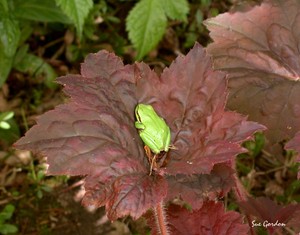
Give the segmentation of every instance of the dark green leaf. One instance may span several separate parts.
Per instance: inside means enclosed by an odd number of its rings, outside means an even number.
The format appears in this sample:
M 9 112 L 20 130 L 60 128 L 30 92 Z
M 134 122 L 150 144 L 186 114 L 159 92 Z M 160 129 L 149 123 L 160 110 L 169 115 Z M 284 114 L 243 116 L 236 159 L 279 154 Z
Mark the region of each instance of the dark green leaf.
M 6 57 L 2 51 L 1 52 L 1 48 L 0 51 L 0 82 L 0 88 L 6 80 L 10 72 L 12 64 L 12 58 Z
M 0 59 L 0 87 L 4 83 L 8 76 L 11 69 L 13 57 L 16 51 L 18 44 L 20 35 L 20 31 L 19 26 L 17 21 L 10 16 L 9 12 L 6 12 L 2 5 L 0 5 Z
M 60 6 L 63 11 L 72 21 L 75 25 L 78 32 L 77 33 L 79 37 L 81 37 L 85 18 L 86 18 L 90 10 L 93 6 L 93 1 L 91 0 L 55 0 L 58 6 Z
M 44 76 L 45 82 L 46 85 L 50 88 L 52 88 L 56 86 L 56 85 L 57 84 L 52 81 L 57 77 L 57 75 L 51 66 L 43 60 L 43 59 L 32 54 L 27 54 L 17 63 L 15 63 L 14 68 L 21 72 L 26 73 L 28 73 L 33 76 L 40 76 L 40 75 Z
M 15 225 L 9 224 L 0 224 L 0 233 L 4 235 L 6 234 L 10 234 L 15 233 L 19 230 L 18 229 Z
M 129 14 L 126 20 L 126 28 L 129 34 L 129 37 L 135 47 L 138 51 L 137 59 L 140 59 L 156 46 L 157 44 L 162 38 L 166 28 L 167 22 L 166 16 L 159 0 L 142 0 L 136 4 Z
M 15 207 L 11 204 L 7 204 L 9 205 L 6 205 L 2 211 L 0 213 L 0 221 L 5 221 L 11 218 L 15 209 Z
M 10 128 L 8 129 L 1 129 L 0 127 L 0 144 L 3 145 L 9 145 L 16 141 L 16 140 L 20 138 L 20 132 L 19 127 L 15 120 L 13 119 L 9 119 L 11 120 L 6 121 L 10 126 Z
M 172 19 L 174 19 L 186 21 L 186 17 L 189 11 L 189 6 L 187 1 L 185 0 L 175 0 L 177 1 L 171 0 L 163 0 L 165 1 L 161 1 L 161 3 L 166 14 L 166 15 Z
M 70 20 L 55 3 L 54 0 L 25 0 L 27 1 L 21 0 L 15 0 L 15 7 L 14 14 L 18 17 L 24 19 L 33 20 L 43 22 L 60 22 L 66 24 L 70 24 L 71 22 Z

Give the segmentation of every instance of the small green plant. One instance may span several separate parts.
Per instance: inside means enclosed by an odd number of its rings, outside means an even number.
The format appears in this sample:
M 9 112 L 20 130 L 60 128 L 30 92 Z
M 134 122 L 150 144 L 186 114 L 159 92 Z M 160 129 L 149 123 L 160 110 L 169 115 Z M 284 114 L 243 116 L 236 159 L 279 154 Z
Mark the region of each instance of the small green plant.
M 18 229 L 15 225 L 5 222 L 11 219 L 15 210 L 15 207 L 11 204 L 7 204 L 4 208 L 0 213 L 0 234 L 12 234 L 17 232 L 18 230 Z
M 28 177 L 30 181 L 31 181 L 33 186 L 33 190 L 35 194 L 38 199 L 42 199 L 44 194 L 44 192 L 51 192 L 52 190 L 52 188 L 47 185 L 45 181 L 45 170 L 43 166 L 41 165 L 40 165 L 36 167 L 34 166 L 33 161 L 31 161 L 30 166 L 30 170 L 28 174 Z
M 177 20 L 186 21 L 189 10 L 188 0 L 179 0 L 175 1 L 169 0 L 162 1 L 158 0 L 142 0 L 136 4 L 130 12 L 126 20 L 126 28 L 129 34 L 129 38 L 138 52 L 137 57 L 138 61 L 139 60 L 155 47 L 162 38 L 164 34 L 167 27 L 167 17 L 173 20 Z
M 14 119 L 14 112 L 10 111 L 6 111 L 8 112 L 0 112 L 0 143 L 10 144 L 17 140 L 18 139 L 20 135 L 20 131 L 18 126 L 15 120 Z
M 93 0 L 45 0 L 41 1 L 37 0 L 29 0 L 25 1 L 19 0 L 0 0 L 0 75 L 0 88 L 6 80 L 12 68 L 14 68 L 21 72 L 25 72 L 31 75 L 38 75 L 41 73 L 45 74 L 46 80 L 46 85 L 49 85 L 56 76 L 54 71 L 49 64 L 41 58 L 38 57 L 28 51 L 28 45 L 24 44 L 25 42 L 33 32 L 33 27 L 31 26 L 35 23 L 60 23 L 64 25 L 74 25 L 77 30 L 77 37 L 80 39 L 82 35 L 83 25 L 86 17 L 93 6 Z
M 13 118 L 14 114 L 14 112 L 10 111 L 8 112 L 4 112 L 0 114 L 0 128 L 5 129 L 10 129 L 11 126 L 9 122 L 7 121 Z

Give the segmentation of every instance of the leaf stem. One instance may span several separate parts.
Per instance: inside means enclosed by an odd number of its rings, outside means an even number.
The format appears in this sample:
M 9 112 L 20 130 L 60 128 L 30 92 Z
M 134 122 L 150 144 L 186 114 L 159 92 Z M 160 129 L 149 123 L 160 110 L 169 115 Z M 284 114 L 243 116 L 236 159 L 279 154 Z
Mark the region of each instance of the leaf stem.
M 247 201 L 247 198 L 249 195 L 245 188 L 244 188 L 242 184 L 237 176 L 238 175 L 235 175 L 235 179 L 236 185 L 233 191 L 234 191 L 235 197 L 236 197 L 238 201 Z M 251 224 L 252 219 L 250 215 L 246 214 L 246 218 L 248 222 L 250 229 L 250 234 L 253 235 L 255 234 L 253 227 L 252 225 L 251 227 L 252 222 Z
M 25 112 L 23 106 L 21 109 L 21 115 L 25 128 L 26 131 L 30 130 L 29 129 L 26 117 Z
M 236 185 L 234 189 L 235 196 L 238 200 L 239 201 L 247 201 L 247 196 L 249 195 L 247 191 L 245 189 L 237 176 L 236 174 L 235 176 L 235 181 Z
M 155 206 L 154 209 L 154 214 L 157 227 L 158 233 L 158 234 L 163 235 L 170 235 L 167 224 L 168 224 L 167 219 L 165 213 L 165 209 L 163 203 L 164 202 L 161 202 Z

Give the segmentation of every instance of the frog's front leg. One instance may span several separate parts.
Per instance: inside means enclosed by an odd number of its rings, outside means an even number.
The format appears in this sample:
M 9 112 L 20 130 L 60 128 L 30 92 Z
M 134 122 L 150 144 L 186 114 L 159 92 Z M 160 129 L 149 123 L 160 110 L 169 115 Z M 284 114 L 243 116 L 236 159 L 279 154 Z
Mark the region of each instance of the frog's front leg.
M 145 125 L 142 123 L 138 121 L 135 122 L 135 127 L 139 130 L 144 130 L 145 129 Z

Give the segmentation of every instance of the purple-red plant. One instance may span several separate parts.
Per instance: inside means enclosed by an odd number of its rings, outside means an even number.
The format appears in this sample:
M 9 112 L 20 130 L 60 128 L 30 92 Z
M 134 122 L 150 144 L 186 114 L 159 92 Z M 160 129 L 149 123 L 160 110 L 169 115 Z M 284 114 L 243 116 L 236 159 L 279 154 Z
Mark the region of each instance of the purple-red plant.
M 170 234 L 174 235 L 193 234 L 215 234 L 222 235 L 226 234 L 231 235 L 244 235 L 248 234 L 249 228 L 246 224 L 241 224 L 241 215 L 238 213 L 233 211 L 225 212 L 222 202 L 206 201 L 201 208 L 202 209 L 197 210 L 189 211 L 185 208 L 178 205 L 173 204 L 168 207 L 166 212 L 168 220 L 170 224 L 169 230 Z M 152 229 L 151 234 L 156 235 L 161 234 L 155 229 L 157 228 L 155 222 L 152 217 L 149 216 L 148 222 Z
M 245 151 L 239 144 L 250 138 L 255 131 L 264 130 L 263 126 L 253 122 L 246 121 L 246 118 L 237 113 L 224 110 L 227 96 L 225 74 L 212 70 L 210 60 L 201 46 L 197 44 L 186 56 L 179 56 L 169 68 L 165 69 L 160 77 L 144 63 L 124 66 L 120 59 L 113 54 L 104 51 L 88 55 L 81 68 L 81 75 L 69 75 L 58 78 L 58 82 L 64 85 L 64 91 L 70 98 L 68 103 L 60 105 L 38 118 L 37 122 L 15 146 L 20 149 L 28 149 L 46 156 L 49 165 L 48 173 L 54 175 L 85 175 L 85 193 L 83 204 L 90 207 L 106 206 L 107 215 L 112 220 L 127 215 L 138 218 L 151 208 L 155 208 L 158 212 L 162 209 L 161 204 L 176 198 L 180 199 L 191 205 L 194 210 L 199 210 L 205 200 L 213 200 L 223 196 L 235 185 L 234 168 L 235 155 Z M 165 165 L 149 176 L 150 166 L 144 151 L 142 142 L 134 125 L 134 108 L 139 103 L 151 104 L 160 116 L 165 119 L 171 130 L 171 142 L 176 148 L 167 153 Z M 160 219 L 159 224 L 161 231 L 167 223 Z
M 282 209 L 267 199 L 247 199 L 235 173 L 235 157 L 246 150 L 240 146 L 242 142 L 251 138 L 256 131 L 265 130 L 264 126 L 252 121 L 247 121 L 245 117 L 235 112 L 225 110 L 227 98 L 227 75 L 223 72 L 212 70 L 212 63 L 205 50 L 198 44 L 185 56 L 180 56 L 159 76 L 144 63 L 125 65 L 116 55 L 103 51 L 88 55 L 81 67 L 81 74 L 61 77 L 56 80 L 64 86 L 64 91 L 70 98 L 68 102 L 57 107 L 38 118 L 37 123 L 14 145 L 20 149 L 28 149 L 45 156 L 49 165 L 48 173 L 54 175 L 85 175 L 85 195 L 82 203 L 88 207 L 98 208 L 105 205 L 108 218 L 112 220 L 128 215 L 136 219 L 144 215 L 149 209 L 153 209 L 153 217 L 148 220 L 154 234 L 246 234 L 250 227 L 242 223 L 242 217 L 236 212 L 225 212 L 221 202 L 216 202 L 234 188 L 240 205 L 244 210 L 251 228 L 250 216 L 255 216 L 260 219 L 283 220 L 293 225 L 300 215 L 299 206 L 292 206 Z M 249 115 L 251 120 L 259 122 L 268 127 L 267 137 L 269 142 L 268 147 L 275 153 L 274 145 L 283 140 L 290 140 L 285 148 L 300 151 L 300 115 L 299 108 L 300 88 L 298 80 L 300 76 L 300 2 L 296 0 L 268 0 L 254 8 L 246 7 L 240 12 L 226 13 L 205 21 L 215 42 L 208 46 L 208 52 L 212 54 L 215 68 L 228 73 L 230 90 L 228 107 Z M 142 141 L 135 126 L 135 108 L 138 103 L 151 104 L 160 117 L 164 118 L 171 131 L 171 143 L 173 147 L 165 155 L 161 164 L 149 175 L 150 163 L 147 158 Z M 192 207 L 192 211 L 170 204 L 175 199 Z M 276 212 L 273 216 L 268 215 L 268 208 Z M 290 218 L 286 212 L 294 214 Z M 269 208 L 263 207 L 264 202 Z
M 296 219 L 299 223 L 300 220 L 300 204 L 295 205 L 281 206 L 276 204 L 268 198 L 260 197 L 255 199 L 253 198 L 249 198 L 245 201 L 239 202 L 240 207 L 244 210 L 246 214 L 255 216 L 256 220 L 251 221 L 252 227 L 264 227 L 268 230 L 270 234 L 274 234 L 278 230 L 282 231 L 286 226 L 296 227 L 300 226 L 293 223 L 292 219 Z
M 208 19 L 205 23 L 210 31 L 210 35 L 214 42 L 208 46 L 208 53 L 213 56 L 214 68 L 227 72 L 229 76 L 229 92 L 228 107 L 244 114 L 249 115 L 249 119 L 263 124 L 269 129 L 265 132 L 268 141 L 267 146 L 269 151 L 276 154 L 281 154 L 282 148 L 278 143 L 291 138 L 300 130 L 300 111 L 299 107 L 300 93 L 300 85 L 299 81 L 300 75 L 300 35 L 299 31 L 300 25 L 300 0 L 267 0 L 262 3 L 252 8 L 248 6 L 239 11 L 222 14 L 214 18 Z

